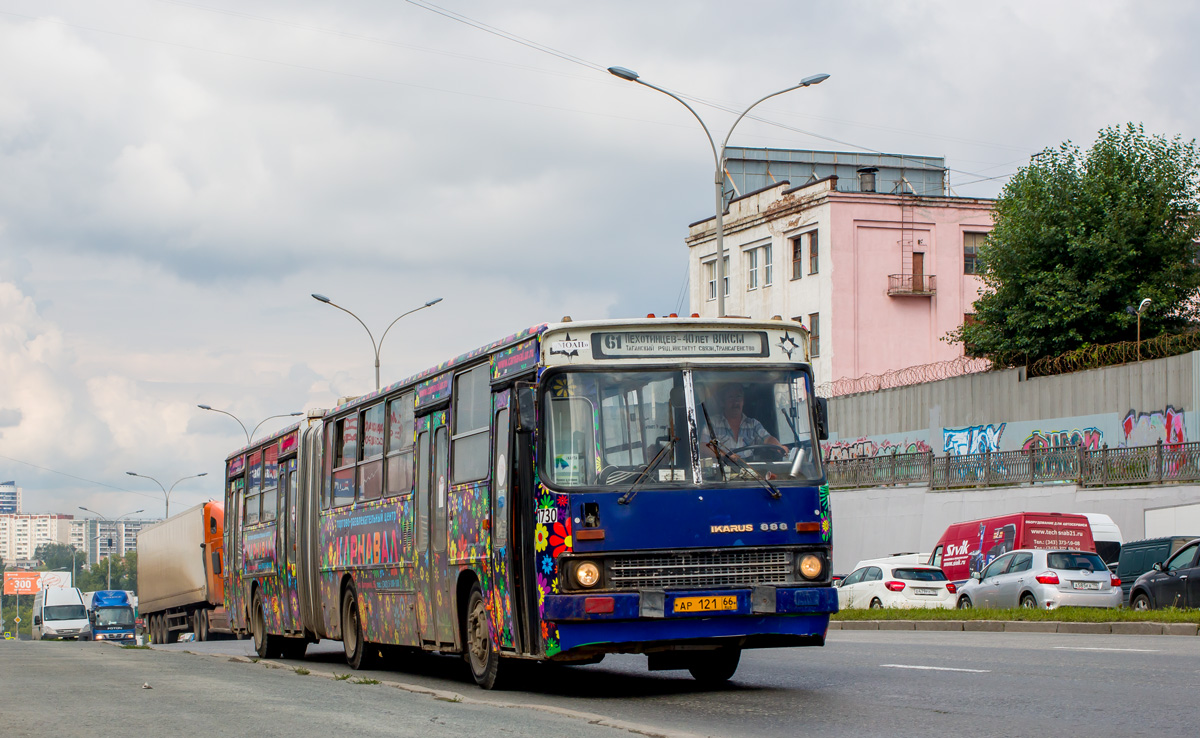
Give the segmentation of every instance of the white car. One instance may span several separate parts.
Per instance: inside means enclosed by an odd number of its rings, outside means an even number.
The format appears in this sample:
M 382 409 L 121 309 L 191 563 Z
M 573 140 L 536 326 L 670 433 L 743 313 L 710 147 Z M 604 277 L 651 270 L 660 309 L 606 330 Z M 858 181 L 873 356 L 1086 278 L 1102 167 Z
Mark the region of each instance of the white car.
M 857 569 L 839 582 L 838 587 L 839 609 L 892 608 L 934 608 L 953 609 L 956 605 L 956 586 L 948 581 L 943 571 L 938 567 L 914 564 L 871 564 Z

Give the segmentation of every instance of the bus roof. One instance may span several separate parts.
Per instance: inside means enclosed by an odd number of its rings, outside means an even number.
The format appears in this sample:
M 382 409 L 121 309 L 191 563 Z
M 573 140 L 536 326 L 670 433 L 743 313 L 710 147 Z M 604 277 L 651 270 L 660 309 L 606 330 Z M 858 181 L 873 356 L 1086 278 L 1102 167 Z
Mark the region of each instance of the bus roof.
M 648 329 L 675 327 L 750 328 L 765 330 L 795 330 L 807 337 L 807 331 L 803 325 L 779 319 L 765 320 L 742 318 L 713 318 L 647 317 L 643 318 L 573 321 L 569 318 L 559 322 L 538 324 L 460 355 L 448 361 L 366 394 L 353 398 L 329 410 L 327 414 L 332 414 L 351 407 L 369 403 L 378 398 L 481 357 L 542 334 L 563 331 L 576 331 L 585 332 L 599 328 L 625 329 L 643 327 Z M 228 455 L 228 460 L 275 441 L 297 430 L 311 419 L 304 419 L 273 433 L 258 442 L 254 442 Z

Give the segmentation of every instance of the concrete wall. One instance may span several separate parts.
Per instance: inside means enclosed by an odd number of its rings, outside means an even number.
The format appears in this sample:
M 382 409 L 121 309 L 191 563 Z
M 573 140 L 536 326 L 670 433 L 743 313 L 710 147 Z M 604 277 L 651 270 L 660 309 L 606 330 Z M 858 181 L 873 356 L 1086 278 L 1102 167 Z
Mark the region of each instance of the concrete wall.
M 929 449 L 936 453 L 965 453 L 1080 444 L 1093 448 L 1152 444 L 1161 439 L 1166 442 L 1200 440 L 1200 414 L 1193 404 L 1200 395 L 1200 351 L 1174 357 L 1049 377 L 1026 378 L 1023 369 L 981 373 L 904 387 L 832 398 L 830 404 L 831 440 L 822 445 L 834 459 Z
M 833 520 L 834 574 L 846 575 L 858 561 L 903 552 L 930 552 L 945 529 L 952 523 L 1016 512 L 1105 513 L 1120 527 L 1125 541 L 1144 538 L 1145 511 L 1168 506 L 1200 503 L 1200 485 L 1189 485 L 1083 488 L 1070 483 L 968 490 L 933 491 L 922 486 L 835 490 L 831 491 L 831 509 Z

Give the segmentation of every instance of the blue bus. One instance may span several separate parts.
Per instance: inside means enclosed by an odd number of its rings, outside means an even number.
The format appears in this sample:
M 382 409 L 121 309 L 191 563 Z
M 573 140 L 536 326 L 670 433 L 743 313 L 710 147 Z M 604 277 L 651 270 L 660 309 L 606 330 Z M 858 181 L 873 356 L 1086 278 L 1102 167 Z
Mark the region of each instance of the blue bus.
M 309 641 L 341 639 L 351 668 L 366 668 L 411 649 L 463 655 L 480 686 L 493 688 L 512 658 L 592 664 L 610 653 L 646 653 L 650 670 L 688 670 L 696 679 L 716 683 L 733 677 L 743 649 L 822 645 L 837 601 L 831 578 L 832 526 L 818 442 L 825 437 L 825 406 L 815 395 L 806 331 L 796 323 L 737 319 L 651 318 L 537 325 L 328 411 L 310 411 L 306 420 L 228 456 L 226 468 L 226 603 L 236 632 L 252 634 L 260 656 L 301 656 Z

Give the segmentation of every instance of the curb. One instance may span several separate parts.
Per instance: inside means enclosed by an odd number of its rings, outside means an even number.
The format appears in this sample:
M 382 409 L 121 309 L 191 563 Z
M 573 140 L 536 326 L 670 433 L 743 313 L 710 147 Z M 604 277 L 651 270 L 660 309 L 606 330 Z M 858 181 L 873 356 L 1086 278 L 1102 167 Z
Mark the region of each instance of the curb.
M 1191 623 L 1163 623 L 1148 621 L 1128 621 L 1101 623 L 1045 621 L 955 620 L 857 620 L 853 621 L 830 621 L 828 630 L 921 631 L 941 631 L 1043 633 L 1082 634 L 1150 635 L 1198 636 L 1200 625 Z

